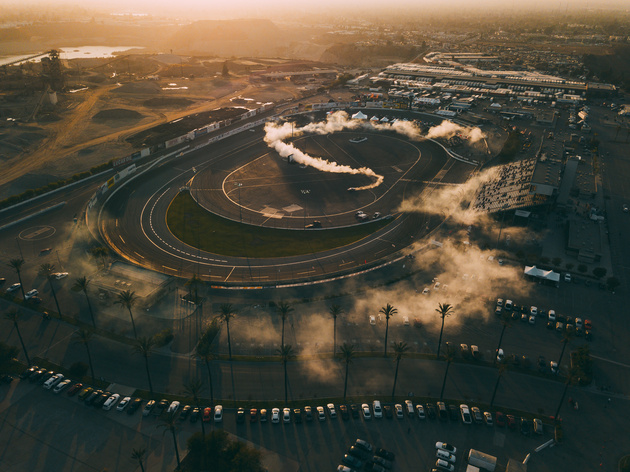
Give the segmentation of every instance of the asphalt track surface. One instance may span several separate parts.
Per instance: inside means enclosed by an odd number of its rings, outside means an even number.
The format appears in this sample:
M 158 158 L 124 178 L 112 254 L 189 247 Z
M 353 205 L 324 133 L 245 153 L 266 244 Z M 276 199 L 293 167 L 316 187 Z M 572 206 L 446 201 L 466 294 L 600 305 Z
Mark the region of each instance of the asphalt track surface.
M 430 141 L 410 141 L 389 133 L 369 134 L 354 132 L 296 139 L 295 145 L 303 150 L 353 167 L 366 166 L 385 177 L 383 184 L 375 189 L 351 193 L 347 188 L 371 182 L 366 176 L 326 173 L 307 167 L 290 164 L 265 145 L 262 126 L 188 153 L 140 176 L 114 194 L 105 206 L 99 224 L 101 235 L 114 250 L 130 262 L 171 275 L 188 278 L 195 274 L 217 285 L 268 287 L 299 281 L 320 280 L 364 270 L 400 256 L 404 249 L 436 228 L 446 215 L 430 215 L 419 213 L 396 213 L 396 208 L 402 199 L 419 194 L 425 199 L 442 186 L 465 182 L 475 167 L 449 157 L 439 145 Z M 230 257 L 203 252 L 176 239 L 166 225 L 166 215 L 169 205 L 183 187 L 187 187 L 202 206 L 225 217 L 248 224 L 305 230 L 303 225 L 317 219 L 326 228 L 358 224 L 354 214 L 359 209 L 369 214 L 377 211 L 392 218 L 392 222 L 370 236 L 345 247 L 323 252 L 283 258 L 260 258 Z M 369 141 L 357 144 L 348 143 L 350 138 L 365 135 Z

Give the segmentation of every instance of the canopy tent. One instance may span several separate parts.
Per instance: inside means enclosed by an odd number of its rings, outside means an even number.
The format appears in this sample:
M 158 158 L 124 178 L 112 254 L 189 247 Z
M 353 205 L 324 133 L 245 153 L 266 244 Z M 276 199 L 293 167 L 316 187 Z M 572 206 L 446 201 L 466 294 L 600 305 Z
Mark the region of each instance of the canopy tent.
M 551 270 L 544 270 L 540 269 L 535 266 L 525 266 L 524 273 L 525 275 L 533 278 L 542 280 L 558 284 L 560 279 L 560 274 Z
M 363 120 L 367 119 L 367 115 L 366 115 L 360 111 L 359 111 L 353 115 L 352 116 L 351 118 L 354 119 L 358 119 Z

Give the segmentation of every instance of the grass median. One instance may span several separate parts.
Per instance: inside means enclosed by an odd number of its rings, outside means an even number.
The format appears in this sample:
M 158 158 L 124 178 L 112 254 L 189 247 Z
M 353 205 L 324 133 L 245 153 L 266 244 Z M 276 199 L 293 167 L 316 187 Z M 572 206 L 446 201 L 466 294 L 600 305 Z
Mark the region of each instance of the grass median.
M 388 224 L 392 220 L 380 220 L 350 227 L 326 230 L 304 230 L 300 231 L 268 228 L 244 224 L 223 218 L 207 211 L 198 205 L 188 192 L 182 192 L 172 202 L 167 213 L 167 225 L 174 236 L 186 244 L 204 251 L 220 255 L 255 258 L 269 258 L 293 256 L 315 253 L 342 247 L 360 240 Z

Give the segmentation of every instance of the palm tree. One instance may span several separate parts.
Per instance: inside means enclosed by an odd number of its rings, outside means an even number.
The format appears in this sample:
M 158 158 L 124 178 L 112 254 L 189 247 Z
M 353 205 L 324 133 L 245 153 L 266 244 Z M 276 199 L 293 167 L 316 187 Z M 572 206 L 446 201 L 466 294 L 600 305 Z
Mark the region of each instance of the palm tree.
M 198 288 L 203 282 L 197 274 L 193 274 L 193 276 L 184 284 L 188 287 L 189 293 L 189 298 L 192 299 L 192 293 L 194 290 L 194 303 L 197 304 L 198 302 Z
M 392 306 L 392 305 L 388 303 L 385 307 L 382 307 L 379 311 L 379 313 L 385 315 L 386 321 L 385 345 L 384 352 L 384 357 L 387 357 L 387 344 L 388 330 L 388 326 L 389 318 L 394 315 L 397 314 L 397 309 Z
M 440 313 L 441 321 L 441 329 L 439 338 L 437 354 L 437 357 L 439 360 L 441 344 L 443 333 L 445 318 L 453 314 L 452 311 L 453 307 L 449 304 L 445 304 L 439 303 L 436 312 Z
M 162 422 L 156 427 L 160 427 L 164 429 L 164 434 L 166 434 L 166 431 L 170 431 L 172 435 L 173 439 L 175 452 L 177 461 L 177 466 L 176 470 L 179 470 L 180 466 L 180 460 L 179 453 L 176 436 L 177 425 L 176 416 L 176 412 L 171 412 L 166 415 L 162 420 Z
M 395 391 L 397 380 L 399 365 L 400 361 L 406 352 L 410 349 L 407 343 L 403 342 L 393 343 L 393 347 L 395 354 L 396 368 L 394 382 L 392 392 L 392 401 L 394 401 Z
M 556 411 L 554 417 L 554 423 L 557 424 L 558 422 L 558 417 L 561 408 L 564 402 L 565 397 L 569 386 L 575 384 L 579 379 L 579 370 L 576 368 L 571 368 L 566 379 L 565 383 L 565 387 L 559 403 Z
M 141 469 L 142 472 L 145 472 L 143 461 L 147 451 L 146 447 L 140 447 L 138 448 L 134 448 L 132 451 L 132 456 L 131 454 L 132 459 L 137 460 Z
M 214 404 L 213 389 L 213 385 L 210 362 L 215 359 L 215 353 L 213 349 L 209 343 L 205 343 L 202 345 L 198 344 L 195 351 L 195 355 L 200 359 L 202 359 L 205 363 L 208 375 L 210 391 L 210 396 L 211 404 Z
M 499 383 L 508 366 L 507 362 L 503 359 L 498 365 L 498 375 L 493 392 L 490 404 L 491 408 L 493 406 L 497 390 L 498 390 Z
M 354 345 L 349 345 L 345 343 L 340 347 L 342 358 L 345 363 L 345 369 L 344 392 L 344 401 L 346 397 L 349 366 L 352 362 L 355 353 L 354 349 Z
M 203 385 L 201 380 L 196 377 L 184 383 L 184 392 L 186 396 L 192 398 L 197 408 L 200 408 L 199 396 Z M 201 421 L 202 435 L 205 439 L 205 430 L 204 421 Z
M 285 399 L 285 403 L 289 402 L 288 401 L 288 383 L 287 366 L 287 362 L 295 357 L 293 353 L 292 346 L 290 345 L 282 345 L 281 348 L 275 351 L 280 355 L 283 365 L 284 369 L 284 381 Z
M 500 320 L 503 326 L 502 329 L 498 345 L 496 351 L 497 354 L 500 348 L 501 348 L 503 336 L 504 336 L 505 329 L 511 325 L 511 317 L 509 313 L 505 312 L 506 313 L 502 313 Z M 496 364 L 497 360 L 495 355 L 494 363 Z
M 454 347 L 447 343 L 447 346 L 445 355 L 445 359 L 447 363 L 440 395 L 440 401 L 442 401 L 444 393 L 448 372 L 451 364 L 454 359 L 455 355 L 455 351 Z
M 285 322 L 289 314 L 294 311 L 294 308 L 288 303 L 284 301 L 280 301 L 277 305 L 277 313 L 281 316 L 282 322 L 281 347 L 284 345 L 284 336 Z
M 329 306 L 329 311 L 334 320 L 333 333 L 333 358 L 336 358 L 336 325 L 337 317 L 342 314 L 343 314 L 343 310 L 339 305 L 335 304 L 333 304 L 330 308 Z
M 17 259 L 12 259 L 10 260 L 8 265 L 14 269 L 18 277 L 19 282 L 23 297 L 23 299 L 25 298 L 25 294 L 23 285 L 21 277 L 21 269 L 25 261 L 24 260 L 20 258 L 15 258 Z
M 230 362 L 232 360 L 231 345 L 230 333 L 229 328 L 229 323 L 230 319 L 234 317 L 236 313 L 232 306 L 233 305 L 229 303 L 221 304 L 220 309 L 219 318 L 226 323 L 228 344 L 229 358 Z
M 52 275 L 55 271 L 55 264 L 45 263 L 40 266 L 38 273 L 41 277 L 42 276 L 48 280 L 49 284 L 56 306 L 60 319 L 62 315 L 62 313 L 59 306 L 54 287 L 53 282 L 52 283 L 54 276 Z
M 561 363 L 567 344 L 572 340 L 573 336 L 573 332 L 565 329 L 565 330 L 562 335 L 562 341 L 563 345 L 560 356 L 558 362 L 558 369 L 560 369 Z
M 138 339 L 137 334 L 135 323 L 132 312 L 132 308 L 136 303 L 138 299 L 135 295 L 135 292 L 127 290 L 119 293 L 114 303 L 119 305 L 128 309 L 133 328 L 134 336 L 136 340 Z
M 7 319 L 13 322 L 15 328 L 19 338 L 24 353 L 28 364 L 30 367 L 31 362 L 29 357 L 18 326 L 18 321 L 21 315 L 19 311 L 12 309 L 5 315 L 6 319 Z
M 88 289 L 90 281 L 84 276 L 79 278 L 75 279 L 75 283 L 73 285 L 73 290 L 79 291 L 83 291 L 84 295 L 85 295 L 94 328 L 96 328 L 94 316 L 90 300 L 88 293 Z
M 155 344 L 153 337 L 143 337 L 136 339 L 132 352 L 143 355 L 145 362 L 145 366 L 149 384 L 150 392 L 153 393 L 153 391 L 149 368 L 148 359 L 150 355 Z
M 91 353 L 89 347 L 89 342 L 93 336 L 93 332 L 86 329 L 78 329 L 74 334 L 75 338 L 74 342 L 76 343 L 83 344 L 85 347 L 87 352 L 88 358 L 91 374 L 92 379 L 96 379 L 95 378 L 91 356 Z

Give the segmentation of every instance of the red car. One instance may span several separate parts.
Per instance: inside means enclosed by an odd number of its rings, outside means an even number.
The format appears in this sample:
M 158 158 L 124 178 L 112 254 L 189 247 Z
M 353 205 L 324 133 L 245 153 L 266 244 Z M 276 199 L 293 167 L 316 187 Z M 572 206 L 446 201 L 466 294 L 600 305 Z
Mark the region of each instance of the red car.
M 258 418 L 258 412 L 256 408 L 251 408 L 250 411 L 250 422 L 253 423 L 257 422 Z
M 210 422 L 212 419 L 212 413 L 213 409 L 210 407 L 206 407 L 203 411 L 203 418 L 202 416 L 203 422 Z
M 83 384 L 81 383 L 77 383 L 68 389 L 67 394 L 68 396 L 72 396 L 76 394 L 83 386 Z
M 517 426 L 517 423 L 515 417 L 512 415 L 506 415 L 507 421 L 507 425 L 509 429 L 515 430 Z
M 585 319 L 584 322 L 584 329 L 589 331 L 592 330 L 592 321 L 589 319 Z
M 495 415 L 495 421 L 497 426 L 501 427 L 505 427 L 506 425 L 506 416 L 501 412 L 496 412 Z

